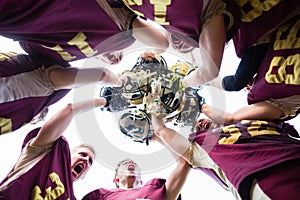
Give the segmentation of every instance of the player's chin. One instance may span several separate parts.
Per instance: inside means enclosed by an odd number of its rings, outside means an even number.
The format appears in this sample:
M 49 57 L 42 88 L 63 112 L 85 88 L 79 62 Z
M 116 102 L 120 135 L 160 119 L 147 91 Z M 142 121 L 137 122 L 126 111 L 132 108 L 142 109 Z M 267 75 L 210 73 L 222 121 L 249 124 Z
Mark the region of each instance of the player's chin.
M 71 175 L 73 183 L 74 182 L 78 180 L 79 178 L 78 174 L 73 170 L 72 169 Z

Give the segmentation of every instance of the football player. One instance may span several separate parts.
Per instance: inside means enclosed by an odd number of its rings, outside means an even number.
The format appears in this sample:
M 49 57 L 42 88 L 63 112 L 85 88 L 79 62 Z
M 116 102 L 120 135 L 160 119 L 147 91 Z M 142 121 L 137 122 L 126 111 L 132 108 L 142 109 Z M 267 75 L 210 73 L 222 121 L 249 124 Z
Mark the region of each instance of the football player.
M 78 0 L 74 1 L 69 0 L 62 2 L 58 0 L 52 1 L 47 0 L 35 1 L 17 2 L 10 0 L 5 0 L 0 2 L 0 34 L 4 36 L 20 42 L 21 46 L 28 54 L 36 56 L 41 62 L 47 65 L 52 64 L 68 65 L 68 62 L 94 56 L 95 55 L 122 49 L 128 47 L 137 39 L 146 44 L 162 49 L 169 47 L 164 30 L 159 26 L 150 21 L 135 14 L 130 10 L 124 7 L 122 9 L 113 3 L 102 0 L 95 0 L 84 2 Z
M 222 79 L 222 88 L 226 90 L 237 90 L 246 86 L 253 77 L 256 74 L 248 94 L 248 105 L 232 114 L 226 113 L 226 116 L 221 115 L 224 119 L 225 124 L 235 122 L 244 119 L 252 119 L 275 120 L 273 119 L 288 120 L 298 115 L 300 111 L 300 82 L 299 76 L 300 66 L 299 62 L 300 58 L 300 51 L 298 39 L 299 38 L 298 33 L 300 29 L 300 15 L 297 15 L 279 27 L 274 38 L 270 43 L 258 45 L 254 47 L 249 48 L 245 54 L 237 71 L 234 76 L 227 76 Z M 210 106 L 204 105 L 202 110 L 206 114 L 211 117 L 213 114 Z M 220 123 L 222 123 L 220 119 L 212 118 Z M 213 81 L 215 86 L 217 81 Z M 259 59 L 257 60 L 251 60 L 249 59 Z
M 43 65 L 36 61 L 35 57 L 23 54 L 7 53 L 2 53 L 0 56 L 1 60 L 0 65 L 0 130 L 0 134 L 8 133 L 13 131 L 28 123 L 44 108 L 55 103 L 63 97 L 73 88 L 99 81 L 106 84 L 118 86 L 121 84 L 118 78 L 109 70 L 105 68 L 85 68 L 79 69 L 74 67 L 64 68 L 58 65 Z
M 251 47 L 256 45 L 265 43 L 270 41 L 273 37 L 279 26 L 280 26 L 292 18 L 300 13 L 300 2 L 296 0 L 284 1 L 286 0 L 264 1 L 258 1 L 260 2 L 249 0 L 241 1 L 237 0 L 233 0 L 239 8 L 241 15 L 240 14 L 241 19 L 240 26 L 237 33 L 234 35 L 233 39 L 237 55 L 241 58 L 247 49 Z
M 156 178 L 149 180 L 146 184 L 142 185 L 141 174 L 141 168 L 135 162 L 130 159 L 126 159 L 118 163 L 116 170 L 114 182 L 115 182 L 117 189 L 108 189 L 100 188 L 90 192 L 84 196 L 83 200 L 92 199 L 97 200 L 108 199 L 106 200 L 125 199 L 161 199 L 172 200 L 181 199 L 179 193 L 184 183 L 189 171 L 190 171 L 190 167 L 184 159 L 180 158 L 177 166 L 168 179 Z
M 97 107 L 105 105 L 105 99 L 98 98 L 77 103 L 67 105 L 57 113 L 40 128 L 37 128 L 29 132 L 24 141 L 21 155 L 12 170 L 0 184 L 0 199 L 41 199 L 45 198 L 58 199 L 75 199 L 73 188 L 73 182 L 83 177 L 91 167 L 95 158 L 95 151 L 88 145 L 81 145 L 76 147 L 70 152 L 68 143 L 62 135 L 65 130 L 68 126 L 75 115 L 81 112 Z
M 225 126 L 211 122 L 210 120 L 200 120 L 197 124 L 197 132 L 190 135 L 189 141 L 174 130 L 166 127 L 162 119 L 152 116 L 152 124 L 156 134 L 166 145 L 170 145 L 171 149 L 180 156 L 181 156 L 195 168 L 200 170 L 205 169 L 213 170 L 213 174 L 225 184 L 232 193 L 236 199 L 270 199 L 279 200 L 287 198 L 290 199 L 297 199 L 300 193 L 298 189 L 300 185 L 299 165 L 300 161 L 300 144 L 298 132 L 290 125 L 286 123 L 277 123 L 265 121 L 251 120 L 245 120 Z
M 195 48 L 200 48 L 203 64 L 196 70 L 185 77 L 183 82 L 185 86 L 197 86 L 205 83 L 213 79 L 218 76 L 223 54 L 225 43 L 231 39 L 238 27 L 240 18 L 237 6 L 231 1 L 227 1 L 226 5 L 222 0 L 204 0 L 178 1 L 174 0 L 164 1 L 149 1 L 127 0 L 122 0 L 125 4 L 138 13 L 142 13 L 146 17 L 160 24 L 170 32 L 169 39 L 171 46 L 175 49 L 184 53 L 192 51 Z

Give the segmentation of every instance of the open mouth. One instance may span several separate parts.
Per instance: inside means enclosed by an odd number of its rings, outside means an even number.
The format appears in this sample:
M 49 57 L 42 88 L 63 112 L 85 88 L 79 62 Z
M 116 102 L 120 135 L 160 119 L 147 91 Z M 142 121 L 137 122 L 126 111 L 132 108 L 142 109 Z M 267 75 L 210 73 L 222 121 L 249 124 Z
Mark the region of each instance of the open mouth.
M 135 171 L 135 166 L 133 165 L 128 165 L 128 171 L 132 171 L 131 172 Z
M 82 171 L 84 167 L 82 163 L 77 164 L 74 168 L 74 171 L 78 174 L 80 174 Z

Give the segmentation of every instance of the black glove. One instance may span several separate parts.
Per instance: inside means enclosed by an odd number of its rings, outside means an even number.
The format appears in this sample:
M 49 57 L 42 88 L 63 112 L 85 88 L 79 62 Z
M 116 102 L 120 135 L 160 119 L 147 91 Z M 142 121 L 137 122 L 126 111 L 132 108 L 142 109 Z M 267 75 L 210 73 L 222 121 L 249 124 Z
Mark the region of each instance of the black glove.
M 176 120 L 176 124 L 181 125 L 179 126 L 189 125 L 193 125 L 200 115 L 202 106 L 205 102 L 205 101 L 204 97 L 200 96 L 197 92 L 203 88 L 193 88 L 189 87 L 185 89 L 186 101 L 183 108 L 179 114 Z
M 122 98 L 121 93 L 122 92 L 121 88 L 105 87 L 103 87 L 100 92 L 100 97 L 102 97 L 106 99 L 106 103 L 104 107 L 101 108 L 102 111 L 117 112 L 128 108 L 129 104 L 126 100 Z
M 199 95 L 197 91 L 194 91 L 193 94 L 195 98 L 196 102 L 197 100 L 199 112 L 202 113 L 201 109 L 202 109 L 203 104 L 205 104 L 205 98 Z
M 199 111 L 201 114 L 201 109 L 203 105 L 204 103 L 205 105 L 205 98 L 199 95 L 198 92 L 198 91 L 202 89 L 202 87 L 196 88 L 188 87 L 187 89 L 186 87 L 185 93 L 188 99 L 189 98 L 194 98 L 194 99 L 197 103 L 198 105 Z

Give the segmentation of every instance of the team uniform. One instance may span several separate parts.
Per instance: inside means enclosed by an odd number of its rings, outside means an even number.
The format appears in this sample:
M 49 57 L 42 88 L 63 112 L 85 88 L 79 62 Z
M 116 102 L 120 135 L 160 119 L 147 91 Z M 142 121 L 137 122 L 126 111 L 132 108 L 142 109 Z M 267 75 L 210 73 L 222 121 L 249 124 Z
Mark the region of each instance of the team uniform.
M 36 136 L 40 128 L 31 131 L 26 137 L 24 141 L 21 156 L 12 170 L 4 180 L 0 183 L 0 199 L 59 199 L 63 200 L 68 199 L 72 200 L 76 199 L 73 192 L 73 184 L 71 176 L 71 170 L 70 165 L 71 161 L 69 145 L 63 137 L 60 137 L 52 146 L 42 147 L 30 146 L 30 140 Z
M 146 184 L 141 187 L 135 188 L 130 190 L 126 190 L 118 188 L 107 190 L 109 189 L 102 189 L 104 188 L 97 189 L 89 193 L 83 197 L 83 200 L 115 200 L 120 199 L 124 200 L 143 199 L 153 199 L 158 200 L 165 199 L 165 191 L 166 193 L 165 184 L 166 180 L 164 179 L 153 179 L 149 181 Z
M 55 103 L 67 94 L 71 90 L 56 90 L 48 78 L 48 74 L 50 70 L 62 67 L 57 65 L 47 66 L 39 64 L 34 57 L 22 54 L 8 53 L 2 53 L 0 56 L 0 109 L 0 135 L 2 134 L 11 132 L 19 128 L 32 120 L 34 116 L 38 114 L 44 107 L 51 105 Z
M 268 42 L 273 35 L 279 26 L 290 19 L 294 16 L 300 13 L 300 1 L 296 0 L 292 0 L 286 1 L 287 0 L 258 1 L 246 0 L 242 1 L 238 0 L 233 0 L 239 8 L 241 15 L 241 21 L 239 29 L 237 33 L 233 38 L 235 48 L 237 55 L 241 58 L 246 50 L 250 47 L 254 45 Z
M 300 54 L 299 37 L 298 33 L 300 29 L 300 15 L 297 15 L 286 23 L 279 27 L 273 43 L 268 48 L 266 55 L 261 64 L 256 75 L 251 89 L 248 94 L 248 103 L 251 104 L 261 101 L 265 101 L 281 109 L 284 113 L 284 116 L 280 119 L 288 119 L 296 116 L 300 111 Z
M 223 1 L 219 0 L 200 0 L 182 1 L 178 0 L 168 1 L 149 1 L 127 0 L 123 0 L 124 3 L 139 14 L 143 14 L 145 17 L 150 19 L 160 24 L 165 28 L 173 33 L 179 33 L 190 38 L 194 40 L 193 44 L 198 44 L 201 32 L 205 25 L 209 23 L 212 18 L 220 14 L 224 14 L 226 17 L 225 19 L 227 36 L 227 40 L 231 40 L 230 39 L 238 28 L 239 22 L 239 16 L 235 4 L 230 4 L 226 5 Z
M 42 64 L 55 64 L 66 65 L 69 61 L 73 61 L 110 51 L 117 50 L 127 47 L 134 42 L 134 38 L 129 33 L 120 35 L 121 32 L 129 30 L 130 24 L 136 15 L 128 9 L 124 8 L 112 8 L 103 0 L 98 0 L 106 5 L 105 10 L 98 4 L 96 0 L 91 0 L 84 2 L 77 0 L 68 0 L 62 1 L 58 0 L 22 1 L 23 2 L 8 0 L 4 0 L 0 2 L 0 35 L 19 41 L 22 47 L 28 54 L 36 56 Z M 114 35 L 113 40 L 100 44 Z M 108 13 L 116 14 L 114 21 Z
M 190 164 L 195 168 L 199 169 L 204 168 L 213 169 L 218 176 L 228 187 L 237 199 L 261 199 L 259 197 L 266 199 L 298 199 L 300 193 L 299 189 L 300 185 L 299 165 L 300 161 L 300 142 L 298 133 L 291 125 L 284 123 L 276 123 L 264 121 L 255 121 L 243 120 L 243 121 L 209 131 L 204 131 L 190 135 L 191 144 L 190 153 Z M 299 138 L 297 139 L 291 137 L 291 136 Z

